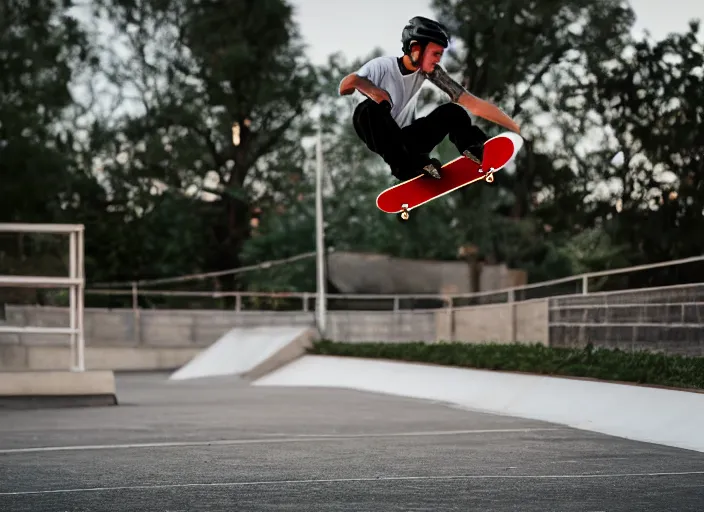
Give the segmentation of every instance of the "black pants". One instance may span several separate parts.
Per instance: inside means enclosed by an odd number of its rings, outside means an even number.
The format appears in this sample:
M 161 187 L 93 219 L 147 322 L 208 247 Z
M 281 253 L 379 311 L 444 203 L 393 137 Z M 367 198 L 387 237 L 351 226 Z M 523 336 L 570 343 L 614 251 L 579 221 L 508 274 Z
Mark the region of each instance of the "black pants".
M 404 128 L 400 128 L 390 115 L 390 105 L 386 102 L 379 104 L 370 99 L 366 99 L 356 107 L 353 116 L 353 124 L 357 134 L 365 143 L 370 150 L 380 155 L 390 167 L 393 175 L 402 182 L 421 174 L 423 166 L 430 162 L 429 153 L 447 136 L 460 153 L 467 149 L 481 160 L 482 145 L 488 138 L 481 129 L 473 125 L 468 113 L 460 105 L 453 103 L 443 104 L 426 116 L 419 118 Z

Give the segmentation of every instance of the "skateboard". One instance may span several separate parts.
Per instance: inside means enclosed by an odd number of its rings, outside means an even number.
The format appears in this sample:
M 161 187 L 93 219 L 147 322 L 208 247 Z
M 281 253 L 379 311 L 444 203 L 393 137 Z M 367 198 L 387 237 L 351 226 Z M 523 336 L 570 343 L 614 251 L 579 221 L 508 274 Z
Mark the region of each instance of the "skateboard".
M 523 144 L 522 136 L 512 132 L 505 132 L 486 141 L 484 145 L 483 158 L 481 166 L 467 157 L 461 156 L 444 164 L 440 171 L 441 179 L 436 179 L 430 176 L 423 174 L 382 191 L 378 196 L 376 202 L 378 208 L 384 212 L 396 214 L 401 213 L 402 220 L 408 220 L 410 210 L 462 187 L 480 180 L 490 183 L 494 181 L 493 173 L 500 170 L 513 160 Z

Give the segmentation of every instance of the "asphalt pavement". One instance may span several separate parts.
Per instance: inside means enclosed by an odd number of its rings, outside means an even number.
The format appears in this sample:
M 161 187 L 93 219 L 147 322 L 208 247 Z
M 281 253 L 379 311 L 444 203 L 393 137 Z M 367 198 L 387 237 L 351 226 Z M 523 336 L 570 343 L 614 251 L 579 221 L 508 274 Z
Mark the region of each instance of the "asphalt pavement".
M 103 407 L 0 411 L 0 511 L 78 511 L 202 512 L 209 511 L 519 511 L 523 512 L 704 511 L 704 453 L 627 440 L 536 421 L 480 413 L 431 402 L 350 390 L 252 387 L 234 377 L 170 382 L 167 374 L 117 374 L 119 406 Z

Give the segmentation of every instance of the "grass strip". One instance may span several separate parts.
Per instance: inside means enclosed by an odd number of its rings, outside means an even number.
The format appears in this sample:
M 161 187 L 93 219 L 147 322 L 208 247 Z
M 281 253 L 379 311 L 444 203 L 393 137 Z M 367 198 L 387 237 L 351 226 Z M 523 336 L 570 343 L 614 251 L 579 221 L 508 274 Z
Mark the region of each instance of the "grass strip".
M 704 389 L 704 358 L 689 357 L 640 351 L 636 352 L 623 351 L 618 349 L 596 348 L 591 345 L 581 349 L 571 348 L 553 348 L 538 344 L 471 344 L 454 342 L 436 343 L 415 342 L 407 343 L 370 342 L 364 343 L 347 343 L 321 340 L 315 342 L 308 352 L 312 354 L 382 359 L 435 364 L 459 367 L 560 376 L 583 377 L 611 381 L 617 381 L 660 386 L 694 389 Z

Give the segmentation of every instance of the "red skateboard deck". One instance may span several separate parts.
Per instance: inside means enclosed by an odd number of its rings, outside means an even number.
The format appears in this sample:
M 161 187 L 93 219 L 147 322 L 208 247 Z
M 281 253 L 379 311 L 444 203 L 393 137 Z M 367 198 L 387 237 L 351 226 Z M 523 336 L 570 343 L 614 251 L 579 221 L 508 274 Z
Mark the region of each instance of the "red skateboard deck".
M 484 145 L 483 161 L 481 167 L 468 158 L 461 156 L 445 164 L 440 171 L 442 178 L 436 179 L 430 176 L 423 174 L 387 189 L 380 193 L 376 202 L 379 209 L 387 213 L 402 213 L 402 217 L 405 221 L 409 216 L 409 211 L 428 202 L 476 181 L 485 180 L 490 183 L 493 181 L 493 173 L 501 169 L 514 159 L 523 144 L 523 140 L 520 135 L 512 132 L 505 132 L 486 141 Z

